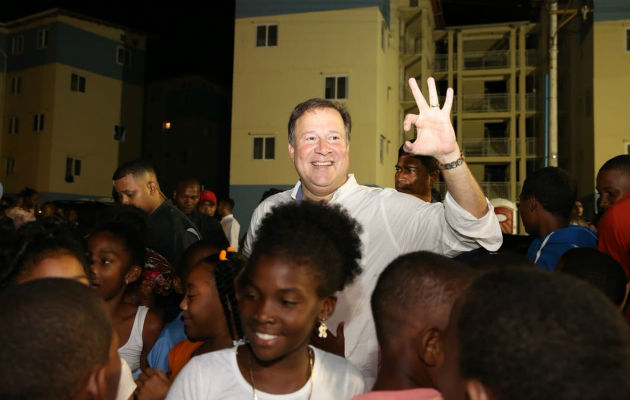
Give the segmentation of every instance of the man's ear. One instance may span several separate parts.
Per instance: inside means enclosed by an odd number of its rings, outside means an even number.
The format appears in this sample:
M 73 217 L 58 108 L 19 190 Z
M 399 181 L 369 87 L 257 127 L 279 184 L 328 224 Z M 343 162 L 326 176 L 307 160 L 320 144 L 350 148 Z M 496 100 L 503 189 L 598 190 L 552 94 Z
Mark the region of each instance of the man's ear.
M 491 399 L 491 397 L 484 386 L 481 382 L 475 379 L 467 379 L 465 385 L 465 389 L 467 394 L 467 398 L 471 400 L 487 400 Z
M 439 181 L 439 177 L 440 173 L 439 170 L 435 170 L 429 174 L 429 181 L 431 186 L 432 186 L 437 182 Z
M 294 161 L 294 149 L 293 145 L 289 142 L 288 147 L 289 154 L 292 161 Z
M 433 368 L 441 366 L 444 360 L 443 342 L 444 338 L 442 333 L 436 327 L 432 327 L 419 333 L 418 353 L 420 357 L 427 366 Z
M 107 383 L 106 376 L 105 366 L 100 366 L 92 371 L 89 376 L 85 386 L 75 391 L 78 395 L 73 398 L 84 398 L 96 400 L 105 400 L 105 395 Z
M 128 285 L 129 284 L 136 281 L 140 277 L 142 270 L 143 269 L 139 266 L 133 265 L 125 275 L 125 281 Z
M 159 192 L 159 188 L 157 182 L 152 180 L 151 180 L 147 182 L 147 186 L 149 190 L 150 194 L 155 194 L 153 193 Z
M 321 320 L 325 320 L 329 318 L 333 313 L 334 312 L 337 300 L 337 297 L 333 295 L 329 296 L 328 296 L 323 300 L 322 307 L 318 316 Z

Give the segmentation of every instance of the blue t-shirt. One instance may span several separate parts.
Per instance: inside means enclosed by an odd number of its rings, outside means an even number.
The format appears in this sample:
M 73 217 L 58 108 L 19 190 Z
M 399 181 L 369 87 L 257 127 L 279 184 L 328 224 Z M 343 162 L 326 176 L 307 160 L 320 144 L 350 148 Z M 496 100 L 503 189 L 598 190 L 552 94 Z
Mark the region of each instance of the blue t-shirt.
M 542 270 L 553 271 L 556 267 L 557 261 L 565 252 L 573 248 L 580 247 L 584 247 L 597 248 L 597 233 L 589 228 L 573 225 L 569 225 L 568 227 L 555 230 L 545 236 L 534 239 L 527 251 L 527 258 L 537 264 Z
M 148 353 L 147 358 L 148 363 L 151 368 L 156 369 L 160 368 L 164 372 L 169 372 L 169 363 L 168 356 L 171 349 L 178 343 L 187 339 L 184 329 L 184 324 L 181 317 L 182 313 L 180 312 L 178 316 L 164 327 L 150 352 Z

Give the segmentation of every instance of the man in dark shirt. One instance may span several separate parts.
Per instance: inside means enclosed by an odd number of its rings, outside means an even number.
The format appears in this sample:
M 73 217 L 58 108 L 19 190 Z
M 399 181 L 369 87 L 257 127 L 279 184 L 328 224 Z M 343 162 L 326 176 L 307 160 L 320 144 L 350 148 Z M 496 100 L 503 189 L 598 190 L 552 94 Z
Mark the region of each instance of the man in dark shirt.
M 123 204 L 132 205 L 148 213 L 147 226 L 147 246 L 163 255 L 178 272 L 182 255 L 188 246 L 200 239 L 200 235 L 192 222 L 167 199 L 161 191 L 155 171 L 152 166 L 141 160 L 126 162 L 116 170 L 113 176 L 113 180 L 115 191 Z
M 228 241 L 222 228 L 218 220 L 210 216 L 203 214 L 196 209 L 200 199 L 201 186 L 198 180 L 194 179 L 184 179 L 179 181 L 173 195 L 174 201 L 177 208 L 189 218 L 198 229 L 203 239 L 210 242 L 220 248 L 224 248 L 228 246 Z

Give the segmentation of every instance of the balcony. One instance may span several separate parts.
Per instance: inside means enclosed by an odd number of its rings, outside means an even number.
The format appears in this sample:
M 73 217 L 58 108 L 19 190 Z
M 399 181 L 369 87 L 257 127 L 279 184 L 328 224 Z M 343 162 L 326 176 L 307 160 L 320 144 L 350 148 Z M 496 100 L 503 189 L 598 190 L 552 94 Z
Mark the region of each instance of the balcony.
M 400 41 L 400 55 L 405 56 L 420 55 L 422 51 L 422 35 L 418 35 L 414 37 L 405 36 L 401 36 Z
M 468 95 L 463 95 L 463 105 L 462 103 L 463 112 L 475 113 L 486 112 L 506 112 L 510 110 L 510 106 L 509 95 L 506 93 L 501 93 L 497 94 L 490 94 Z
M 500 51 L 472 52 L 464 52 L 464 70 L 496 69 L 501 68 L 507 68 L 510 64 L 510 52 L 506 50 Z
M 527 66 L 536 66 L 537 60 L 537 51 L 534 49 L 529 49 L 525 51 L 526 65 Z M 521 64 L 520 63 L 519 58 L 519 52 L 517 52 L 517 65 Z
M 536 156 L 537 154 L 537 146 L 536 148 L 537 143 L 536 138 L 531 137 L 527 137 L 529 138 L 526 138 L 526 154 L 523 155 L 530 156 Z M 520 148 L 520 141 L 518 140 L 517 139 L 516 144 L 517 154 L 521 154 L 522 155 Z
M 510 156 L 510 138 L 473 138 L 469 139 L 463 138 L 462 143 L 463 151 L 466 156 L 482 157 L 493 156 Z
M 436 54 L 434 58 L 434 62 L 433 69 L 434 72 L 444 72 L 448 71 L 448 55 L 446 54 Z M 456 61 L 455 57 L 453 58 L 454 62 Z
M 536 93 L 526 93 L 526 111 L 536 111 Z M 516 98 L 516 104 L 517 110 L 520 108 L 519 97 L 517 93 Z

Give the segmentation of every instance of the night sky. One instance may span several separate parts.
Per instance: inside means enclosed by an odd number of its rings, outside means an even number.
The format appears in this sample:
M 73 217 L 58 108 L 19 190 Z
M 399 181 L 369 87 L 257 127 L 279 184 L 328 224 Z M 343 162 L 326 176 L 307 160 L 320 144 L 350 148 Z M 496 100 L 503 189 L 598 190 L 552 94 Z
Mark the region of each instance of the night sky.
M 12 1 L 2 7 L 2 21 L 5 22 L 52 8 L 62 8 L 121 25 L 145 33 L 148 38 L 146 81 L 192 73 L 200 73 L 231 90 L 234 22 L 234 0 L 209 1 L 204 4 L 190 1 L 152 1 L 146 0 L 120 1 L 37 0 L 35 1 Z M 446 25 L 463 25 L 521 20 L 536 20 L 539 11 L 531 4 L 540 5 L 542 0 L 442 0 L 443 8 Z

